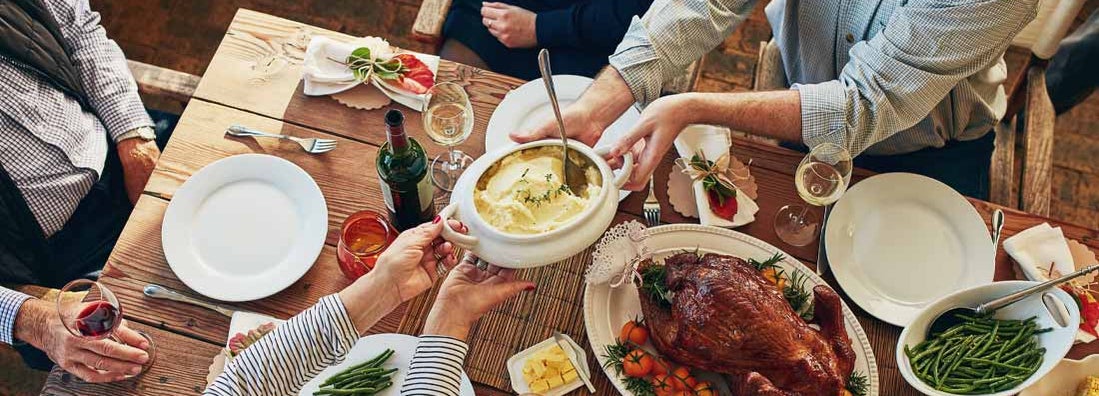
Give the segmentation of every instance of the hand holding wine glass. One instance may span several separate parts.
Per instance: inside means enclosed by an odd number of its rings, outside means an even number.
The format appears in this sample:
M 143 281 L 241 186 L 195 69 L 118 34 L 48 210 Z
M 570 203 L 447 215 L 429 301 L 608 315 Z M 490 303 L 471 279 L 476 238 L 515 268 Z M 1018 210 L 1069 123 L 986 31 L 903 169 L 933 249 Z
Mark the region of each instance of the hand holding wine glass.
M 124 374 L 115 380 L 139 375 L 150 368 L 155 359 L 155 345 L 148 335 L 130 329 L 123 325 L 122 308 L 116 296 L 105 286 L 95 281 L 82 279 L 70 282 L 63 287 L 57 298 L 57 318 L 68 333 L 79 340 L 77 345 L 82 345 L 87 350 L 101 355 L 97 357 L 78 353 L 85 360 L 91 360 L 89 376 L 95 377 L 99 374 Z M 139 363 L 138 367 L 126 362 Z
M 852 157 L 844 147 L 831 143 L 823 143 L 813 147 L 809 154 L 802 160 L 795 172 L 795 186 L 800 197 L 807 203 L 814 206 L 825 206 L 836 202 L 846 190 L 849 184 L 853 165 Z M 812 242 L 816 237 L 818 221 L 805 205 L 792 204 L 782 207 L 777 213 L 775 219 L 775 230 L 780 239 L 793 246 L 804 246 Z

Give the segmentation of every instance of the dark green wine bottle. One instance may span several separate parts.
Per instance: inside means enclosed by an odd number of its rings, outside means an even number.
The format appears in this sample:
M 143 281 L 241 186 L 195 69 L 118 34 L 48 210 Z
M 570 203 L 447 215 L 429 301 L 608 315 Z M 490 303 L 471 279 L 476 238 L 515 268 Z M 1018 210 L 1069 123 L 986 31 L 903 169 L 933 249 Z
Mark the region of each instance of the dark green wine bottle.
M 381 183 L 381 189 L 390 220 L 398 230 L 402 231 L 432 220 L 436 213 L 433 201 L 434 188 L 429 175 L 430 169 L 425 151 L 415 140 L 407 136 L 403 128 L 404 117 L 400 110 L 392 109 L 385 114 L 387 141 L 381 148 L 377 157 L 376 166 Z

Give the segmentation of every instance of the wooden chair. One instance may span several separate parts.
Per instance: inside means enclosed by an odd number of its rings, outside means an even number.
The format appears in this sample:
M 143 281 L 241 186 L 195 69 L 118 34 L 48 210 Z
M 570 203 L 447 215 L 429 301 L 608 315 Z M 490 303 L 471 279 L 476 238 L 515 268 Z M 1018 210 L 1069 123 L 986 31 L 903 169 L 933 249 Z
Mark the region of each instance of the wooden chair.
M 1046 88 L 1045 74 L 1049 59 L 1056 53 L 1059 44 L 1083 5 L 1083 0 L 1045 0 L 1041 2 L 1038 16 L 1014 38 L 1012 45 L 1029 49 L 1030 56 L 1014 83 L 1004 118 L 996 127 L 996 148 L 993 155 L 991 170 L 990 197 L 992 202 L 1045 216 L 1049 214 L 1051 198 L 1052 174 L 1052 153 L 1054 142 L 1055 112 Z
M 200 78 L 194 75 L 152 65 L 128 59 L 128 65 L 137 83 L 139 92 L 146 107 L 152 108 L 180 115 L 196 89 Z
M 443 42 L 442 31 L 448 13 L 453 0 L 424 0 L 421 5 L 412 27 L 412 37 L 418 41 L 434 45 L 436 54 Z M 673 94 L 694 91 L 701 73 L 704 57 L 690 64 L 683 73 L 664 85 L 663 90 L 665 94 Z

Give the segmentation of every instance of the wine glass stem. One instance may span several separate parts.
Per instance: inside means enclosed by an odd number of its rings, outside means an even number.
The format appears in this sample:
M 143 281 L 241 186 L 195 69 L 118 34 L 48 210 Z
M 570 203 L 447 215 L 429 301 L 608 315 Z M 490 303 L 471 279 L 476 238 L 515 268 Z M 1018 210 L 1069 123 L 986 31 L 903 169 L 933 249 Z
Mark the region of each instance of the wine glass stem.
M 805 225 L 806 223 L 806 217 L 808 210 L 809 206 L 808 205 L 804 205 L 800 214 L 797 215 L 798 223 L 800 225 Z
M 447 167 L 448 171 L 452 172 L 457 170 L 460 164 L 460 160 L 457 152 L 454 145 L 447 145 L 449 161 L 448 159 L 447 163 Z

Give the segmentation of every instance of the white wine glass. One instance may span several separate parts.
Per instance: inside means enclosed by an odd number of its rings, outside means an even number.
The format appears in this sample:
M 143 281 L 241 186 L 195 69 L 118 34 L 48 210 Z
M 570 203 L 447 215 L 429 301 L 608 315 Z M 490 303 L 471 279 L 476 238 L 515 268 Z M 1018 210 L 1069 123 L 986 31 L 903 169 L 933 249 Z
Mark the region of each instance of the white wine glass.
M 441 189 L 450 192 L 458 178 L 473 160 L 470 156 L 455 148 L 466 140 L 472 134 L 474 115 L 469 98 L 462 86 L 451 82 L 437 83 L 426 93 L 422 112 L 425 132 L 432 141 L 447 148 L 447 152 L 436 156 L 432 162 L 432 182 Z
M 809 211 L 809 206 L 825 206 L 836 202 L 846 190 L 849 184 L 853 165 L 852 157 L 846 148 L 832 143 L 823 143 L 813 147 L 800 163 L 795 173 L 795 185 L 799 196 L 809 205 L 793 204 L 784 206 L 776 213 L 774 227 L 779 238 L 792 246 L 804 246 L 816 239 L 819 221 L 815 215 Z

